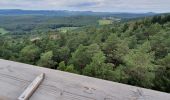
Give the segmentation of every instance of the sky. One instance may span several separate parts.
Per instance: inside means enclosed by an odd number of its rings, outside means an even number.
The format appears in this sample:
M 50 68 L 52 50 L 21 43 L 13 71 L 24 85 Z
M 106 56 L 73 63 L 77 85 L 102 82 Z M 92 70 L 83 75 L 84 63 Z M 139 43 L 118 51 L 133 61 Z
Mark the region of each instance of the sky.
M 162 12 L 160 13 L 166 12 L 170 12 L 170 0 L 0 0 L 0 9 L 17 9 L 36 10 L 62 10 L 81 11 L 88 11 L 105 12 Z

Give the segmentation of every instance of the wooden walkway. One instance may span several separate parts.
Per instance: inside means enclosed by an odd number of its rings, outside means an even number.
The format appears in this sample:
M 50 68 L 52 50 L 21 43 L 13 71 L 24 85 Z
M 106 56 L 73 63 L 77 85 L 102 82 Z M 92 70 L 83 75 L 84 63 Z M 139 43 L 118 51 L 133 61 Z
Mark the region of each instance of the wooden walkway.
M 131 86 L 113 82 L 97 79 L 79 75 L 48 69 L 30 65 L 15 62 L 3 60 L 0 59 L 0 100 L 17 100 L 17 99 L 31 82 L 36 78 L 36 76 L 42 73 L 45 73 L 46 75 L 44 80 L 40 86 L 32 96 L 29 100 L 170 100 L 170 94 L 151 90 Z

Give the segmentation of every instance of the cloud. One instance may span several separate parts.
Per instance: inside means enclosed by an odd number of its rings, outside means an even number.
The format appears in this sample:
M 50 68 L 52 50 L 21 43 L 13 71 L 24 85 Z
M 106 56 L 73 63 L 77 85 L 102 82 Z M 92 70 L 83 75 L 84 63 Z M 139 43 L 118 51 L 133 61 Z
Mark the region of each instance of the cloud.
M 58 10 L 84 10 L 100 11 L 119 12 L 158 12 L 170 12 L 170 8 L 169 3 L 170 5 L 170 0 L 0 0 L 0 9 L 39 9 Z
M 74 8 L 83 7 L 93 7 L 94 5 L 94 7 L 98 5 L 98 3 L 96 2 L 82 2 L 84 3 L 73 4 L 68 7 L 76 7 Z

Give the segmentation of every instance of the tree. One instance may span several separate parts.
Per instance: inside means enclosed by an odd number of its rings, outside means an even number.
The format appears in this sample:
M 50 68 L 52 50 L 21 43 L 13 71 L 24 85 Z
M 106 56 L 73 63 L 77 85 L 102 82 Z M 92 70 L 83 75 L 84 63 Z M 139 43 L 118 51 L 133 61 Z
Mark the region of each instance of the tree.
M 155 84 L 154 89 L 163 91 L 168 92 L 170 92 L 170 55 L 169 53 L 166 57 L 161 60 L 160 59 L 159 66 L 161 66 L 157 68 L 154 82 Z
M 76 70 L 80 71 L 81 72 L 84 67 L 91 62 L 92 58 L 94 54 L 100 51 L 100 47 L 96 44 L 91 44 L 90 46 L 86 46 L 80 45 L 74 53 L 72 53 L 72 56 L 69 62 L 69 63 L 74 65 Z
M 61 63 L 60 61 L 58 68 L 56 69 L 63 71 L 65 71 L 67 67 L 68 66 L 66 66 L 64 61 L 62 61 Z
M 21 61 L 25 63 L 34 64 L 35 64 L 35 61 L 37 61 L 39 57 L 40 53 L 40 50 L 37 46 L 33 45 L 29 45 L 25 47 L 21 50 L 20 55 L 20 59 L 19 57 L 20 61 Z
M 160 32 L 151 37 L 150 43 L 151 41 L 152 50 L 156 51 L 155 52 L 155 55 L 156 59 L 161 59 L 165 57 L 170 51 L 170 44 L 169 46 L 170 42 L 170 36 L 169 31 L 165 32 L 167 31 L 160 31 Z
M 156 34 L 160 31 L 161 31 L 162 26 L 160 24 L 156 23 L 157 24 L 151 24 L 149 28 L 147 29 L 146 30 L 150 37 L 151 34 L 152 35 Z
M 72 64 L 68 66 L 67 67 L 65 71 L 73 73 L 78 73 L 75 69 L 73 64 Z
M 108 64 L 104 63 L 106 59 L 106 57 L 105 57 L 103 52 L 101 51 L 97 53 L 92 57 L 92 62 L 88 65 L 87 65 L 83 71 L 83 74 L 86 75 L 93 77 L 95 77 L 105 79 L 111 80 L 112 79 L 112 75 L 113 71 L 112 71 L 113 69 L 111 65 L 112 64 Z
M 52 57 L 56 60 L 55 61 L 59 62 L 63 61 L 68 62 L 69 58 L 71 54 L 70 53 L 70 49 L 67 47 L 56 47 L 58 48 L 53 48 L 54 57 Z
M 116 34 L 111 34 L 106 41 L 103 46 L 103 50 L 106 55 L 107 59 L 107 62 L 112 63 L 116 65 L 120 65 L 118 64 L 122 63 L 122 57 L 129 51 L 128 42 L 123 40 L 119 40 L 121 39 L 117 37 Z
M 53 56 L 53 52 L 51 51 L 47 51 L 49 52 L 42 53 L 39 61 L 38 60 L 38 65 L 44 67 L 51 68 L 55 68 L 56 62 L 55 63 L 52 59 Z
M 152 52 L 151 51 L 150 43 L 148 42 L 145 43 L 141 46 L 136 49 L 131 50 L 124 58 L 124 63 L 126 64 L 126 68 L 125 71 L 128 76 L 129 76 L 128 83 L 134 85 L 150 88 L 153 86 L 154 73 L 152 72 L 155 70 L 155 66 L 152 62 L 154 61 L 154 53 Z
M 89 44 L 88 43 L 88 38 L 86 33 L 80 32 L 78 33 L 71 33 L 67 36 L 68 38 L 67 39 L 66 46 L 71 50 L 69 51 L 73 51 L 72 52 L 76 50 L 76 48 L 78 48 L 80 44 L 85 45 Z
M 73 73 L 78 73 L 75 69 L 73 64 L 72 64 L 68 66 L 65 65 L 64 61 L 60 62 L 59 65 L 58 70 L 65 71 Z

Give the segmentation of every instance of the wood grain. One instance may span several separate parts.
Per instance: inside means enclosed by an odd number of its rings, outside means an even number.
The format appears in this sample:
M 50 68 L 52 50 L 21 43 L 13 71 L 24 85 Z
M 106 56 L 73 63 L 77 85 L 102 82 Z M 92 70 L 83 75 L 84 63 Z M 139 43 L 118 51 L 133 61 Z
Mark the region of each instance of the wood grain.
M 43 73 L 41 74 L 35 78 L 35 79 L 26 89 L 19 97 L 18 100 L 29 100 L 29 99 L 39 86 L 42 82 L 45 76 L 45 74 Z
M 29 100 L 170 100 L 170 94 L 151 90 L 141 88 L 122 84 L 103 80 L 88 77 L 69 73 L 39 67 L 20 63 L 4 60 L 0 60 L 0 100 L 17 100 L 17 97 L 21 95 L 21 94 L 34 79 L 37 76 L 42 73 L 45 73 L 46 76 L 44 80 L 36 91 Z

